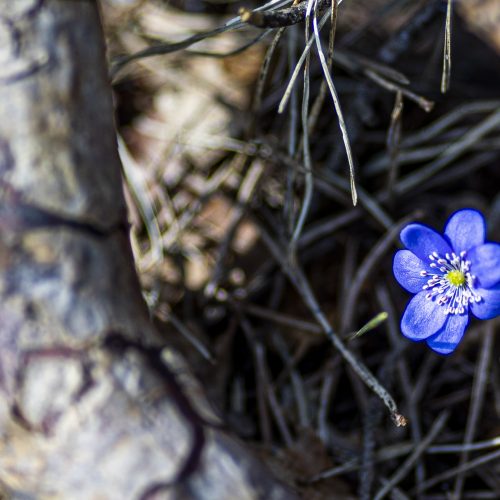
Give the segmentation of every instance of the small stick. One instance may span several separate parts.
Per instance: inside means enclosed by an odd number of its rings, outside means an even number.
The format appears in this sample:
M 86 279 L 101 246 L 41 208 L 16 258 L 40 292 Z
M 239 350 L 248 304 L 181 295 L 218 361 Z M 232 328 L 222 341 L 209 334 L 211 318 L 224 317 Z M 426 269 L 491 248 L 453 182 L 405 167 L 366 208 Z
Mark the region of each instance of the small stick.
M 378 395 L 388 409 L 396 426 L 406 426 L 407 422 L 406 418 L 400 414 L 396 403 L 394 399 L 362 362 L 358 360 L 350 350 L 345 345 L 335 332 L 320 307 L 313 293 L 309 283 L 299 266 L 295 263 L 291 265 L 290 260 L 285 258 L 282 251 L 263 227 L 260 227 L 260 234 L 263 241 L 292 283 L 315 318 L 322 328 L 327 337 L 333 345 L 352 369 L 370 389 Z
M 239 12 L 241 21 L 260 28 L 280 28 L 290 26 L 301 22 L 305 20 L 308 14 L 308 1 L 305 0 L 300 3 L 292 6 L 288 8 L 262 11 L 253 11 L 242 7 Z M 331 4 L 331 0 L 318 0 L 317 5 L 317 9 L 321 12 L 327 9 Z

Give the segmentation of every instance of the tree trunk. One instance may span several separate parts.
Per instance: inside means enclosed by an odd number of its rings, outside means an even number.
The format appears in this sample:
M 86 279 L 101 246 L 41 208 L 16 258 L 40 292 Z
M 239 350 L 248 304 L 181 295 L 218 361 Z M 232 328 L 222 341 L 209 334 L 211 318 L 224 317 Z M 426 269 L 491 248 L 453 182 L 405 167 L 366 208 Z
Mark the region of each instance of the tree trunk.
M 161 345 L 141 296 L 129 244 L 104 47 L 96 4 L 90 0 L 0 0 L 0 87 L 0 433 L 0 480 L 7 496 L 27 498 L 99 499 L 178 498 L 214 499 L 295 498 L 294 494 L 279 484 L 262 465 L 238 443 L 223 432 L 195 380 L 177 354 Z

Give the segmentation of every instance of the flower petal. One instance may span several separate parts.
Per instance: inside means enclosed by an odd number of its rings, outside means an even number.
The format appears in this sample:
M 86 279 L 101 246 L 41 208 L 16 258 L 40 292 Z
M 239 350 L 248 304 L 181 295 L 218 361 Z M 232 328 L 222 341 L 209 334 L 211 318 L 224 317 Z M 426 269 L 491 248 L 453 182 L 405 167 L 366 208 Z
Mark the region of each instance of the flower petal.
M 485 240 L 486 229 L 484 217 L 480 212 L 472 209 L 464 209 L 456 212 L 451 216 L 446 225 L 444 234 L 449 240 L 454 251 L 458 254 L 463 251 L 467 251 L 475 246 L 482 245 Z
M 423 340 L 438 332 L 444 324 L 447 317 L 444 306 L 440 306 L 434 301 L 426 298 L 426 292 L 422 291 L 413 297 L 407 306 L 401 321 L 401 328 L 403 335 L 413 340 Z
M 471 311 L 476 317 L 483 320 L 495 318 L 496 316 L 500 315 L 500 284 L 490 289 L 476 289 L 475 292 L 479 294 L 483 299 L 478 303 L 475 302 L 471 304 Z
M 410 224 L 401 231 L 400 237 L 405 246 L 419 258 L 425 262 L 428 262 L 429 255 L 436 252 L 442 256 L 452 252 L 451 248 L 444 238 L 431 228 L 421 224 Z
M 475 247 L 468 252 L 466 257 L 471 263 L 470 269 L 472 274 L 476 276 L 479 282 L 479 286 L 486 288 L 491 288 L 500 282 L 500 244 L 496 243 L 486 243 L 486 244 Z
M 393 272 L 396 279 L 401 286 L 411 293 L 419 293 L 429 278 L 420 275 L 420 271 L 428 268 L 415 254 L 408 250 L 400 250 L 394 255 L 393 266 Z
M 469 321 L 469 317 L 467 313 L 466 314 L 456 315 L 449 315 L 448 318 L 443 327 L 437 334 L 427 339 L 426 341 L 429 347 L 440 354 L 449 354 L 453 352 L 462 338 Z

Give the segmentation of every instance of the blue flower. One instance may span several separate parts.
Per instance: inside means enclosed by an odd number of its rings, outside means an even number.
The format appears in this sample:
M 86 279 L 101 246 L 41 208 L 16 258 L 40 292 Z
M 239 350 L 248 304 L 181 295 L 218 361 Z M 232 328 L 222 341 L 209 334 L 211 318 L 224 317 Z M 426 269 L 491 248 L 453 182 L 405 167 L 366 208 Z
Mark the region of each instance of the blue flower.
M 426 341 L 430 348 L 441 354 L 448 354 L 454 351 L 460 341 L 469 322 L 469 314 L 484 320 L 494 318 L 500 314 L 500 244 L 485 241 L 486 230 L 484 218 L 480 212 L 470 209 L 463 209 L 454 213 L 447 222 L 443 236 L 425 225 L 413 223 L 405 227 L 400 234 L 401 240 L 407 249 L 399 250 L 395 255 L 393 263 L 393 272 L 400 285 L 415 295 L 408 304 L 401 321 L 402 334 L 414 341 Z

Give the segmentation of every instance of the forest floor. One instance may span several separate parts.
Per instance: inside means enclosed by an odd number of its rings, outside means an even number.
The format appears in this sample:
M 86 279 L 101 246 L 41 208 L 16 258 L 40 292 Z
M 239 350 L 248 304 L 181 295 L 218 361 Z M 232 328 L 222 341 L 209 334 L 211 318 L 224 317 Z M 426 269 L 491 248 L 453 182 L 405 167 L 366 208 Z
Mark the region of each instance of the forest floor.
M 165 340 L 183 352 L 228 426 L 272 467 L 276 474 L 308 500 L 361 498 L 500 499 L 500 342 L 494 337 L 500 322 L 473 320 L 456 352 L 444 357 L 400 335 L 400 318 L 410 297 L 393 278 L 392 261 L 403 225 L 417 220 L 441 230 L 449 215 L 459 208 L 474 207 L 486 215 L 490 239 L 500 239 L 500 43 L 484 20 L 464 7 L 450 13 L 451 72 L 443 69 L 447 12 L 447 1 L 344 0 L 338 8 L 332 75 L 352 154 L 357 202 L 355 207 L 345 138 L 339 126 L 339 114 L 329 92 L 319 54 L 329 63 L 330 16 L 321 32 L 322 54 L 315 40 L 305 66 L 300 67 L 287 101 L 282 101 L 305 45 L 304 22 L 283 29 L 238 23 L 238 8 L 260 6 L 260 2 L 171 0 L 105 0 L 103 10 L 111 63 L 150 47 L 161 48 L 162 55 L 137 58 L 114 74 L 116 113 L 134 253 L 145 297 Z M 399 407 L 391 412 L 363 380 L 327 335 L 330 328 L 354 358 L 368 367 Z M 407 426 L 395 426 L 396 413 L 405 416 Z M 483 3 L 483 14 L 494 8 L 495 0 Z M 365 334 L 352 335 L 369 322 Z

